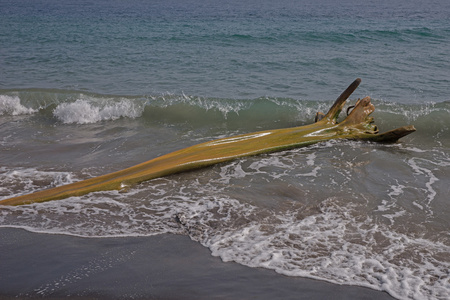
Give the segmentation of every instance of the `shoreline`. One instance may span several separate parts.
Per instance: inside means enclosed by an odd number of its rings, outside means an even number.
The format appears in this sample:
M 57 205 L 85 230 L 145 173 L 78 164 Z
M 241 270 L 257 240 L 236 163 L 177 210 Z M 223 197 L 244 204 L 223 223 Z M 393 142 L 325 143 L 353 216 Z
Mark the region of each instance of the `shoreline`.
M 394 299 L 385 292 L 378 291 L 363 287 L 339 285 L 317 280 L 298 277 L 288 277 L 267 269 L 251 268 L 232 262 L 222 262 L 219 257 L 212 257 L 208 249 L 193 241 L 189 237 L 169 234 L 145 237 L 86 238 L 66 235 L 35 233 L 16 228 L 0 228 L 0 270 L 0 299 L 45 298 L 90 299 L 255 299 L 324 299 L 332 297 L 336 299 Z

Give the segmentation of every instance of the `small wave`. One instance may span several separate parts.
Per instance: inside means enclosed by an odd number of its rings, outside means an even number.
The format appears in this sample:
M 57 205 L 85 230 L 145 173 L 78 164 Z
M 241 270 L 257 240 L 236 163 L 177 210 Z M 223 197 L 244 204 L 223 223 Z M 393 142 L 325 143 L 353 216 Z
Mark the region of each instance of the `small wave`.
M 21 91 L 10 91 L 0 95 L 0 115 L 15 115 L 40 113 L 66 124 L 88 124 L 105 121 L 112 121 L 122 118 L 143 118 L 147 121 L 171 124 L 188 124 L 193 127 L 207 127 L 221 128 L 225 126 L 229 129 L 255 130 L 267 128 L 276 128 L 296 126 L 311 123 L 317 111 L 326 112 L 333 103 L 329 101 L 324 101 L 270 97 L 263 97 L 252 99 L 234 99 L 203 97 L 192 95 L 165 93 L 156 95 L 106 95 L 74 91 L 54 90 L 23 90 Z M 376 109 L 374 115 L 376 123 L 382 131 L 409 124 L 415 125 L 419 132 L 430 136 L 443 135 L 450 126 L 450 102 L 428 102 L 421 104 L 405 104 L 373 99 Z M 355 100 L 351 99 L 348 105 L 353 104 Z
M 28 108 L 21 104 L 20 100 L 21 99 L 17 96 L 0 95 L 0 115 L 12 115 L 14 116 L 19 115 L 32 114 L 36 112 L 37 112 L 37 110 L 32 108 Z
M 311 101 L 303 101 L 285 98 L 263 97 L 255 99 L 239 99 L 209 98 L 193 96 L 180 95 L 164 95 L 148 99 L 143 117 L 148 120 L 159 121 L 171 124 L 177 124 L 181 123 L 196 127 L 201 127 L 206 126 L 216 128 L 221 128 L 225 126 L 230 130 L 241 129 L 245 131 L 258 130 L 266 128 L 283 127 L 290 127 L 305 123 L 311 123 L 314 119 L 315 113 L 319 110 L 324 110 L 331 104 L 323 102 Z
M 68 123 L 85 124 L 94 123 L 107 120 L 115 120 L 123 117 L 136 118 L 141 116 L 143 111 L 143 105 L 127 99 L 116 101 L 96 103 L 85 99 L 79 99 L 71 103 L 63 103 L 58 105 L 53 111 L 55 117 L 62 122 L 68 124 Z
M 420 118 L 429 116 L 434 114 L 441 115 L 445 117 L 450 114 L 450 102 L 442 102 L 438 103 L 432 102 L 428 102 L 423 104 L 407 105 L 384 101 L 377 100 L 373 101 L 376 107 L 376 111 L 389 113 L 401 116 L 405 118 L 410 121 L 415 121 Z

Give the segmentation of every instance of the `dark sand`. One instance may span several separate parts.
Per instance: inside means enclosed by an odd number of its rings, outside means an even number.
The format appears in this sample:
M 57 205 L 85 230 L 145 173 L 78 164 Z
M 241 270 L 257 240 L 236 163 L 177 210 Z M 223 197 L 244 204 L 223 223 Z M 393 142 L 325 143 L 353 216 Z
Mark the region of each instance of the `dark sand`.
M 355 286 L 343 286 L 315 280 L 280 275 L 271 270 L 247 267 L 234 263 L 224 263 L 219 258 L 211 256 L 209 250 L 185 236 L 163 235 L 148 237 L 104 238 L 84 238 L 62 235 L 38 234 L 19 229 L 7 228 L 0 228 L 0 299 L 43 298 L 102 299 L 297 299 L 394 299 L 386 293 Z

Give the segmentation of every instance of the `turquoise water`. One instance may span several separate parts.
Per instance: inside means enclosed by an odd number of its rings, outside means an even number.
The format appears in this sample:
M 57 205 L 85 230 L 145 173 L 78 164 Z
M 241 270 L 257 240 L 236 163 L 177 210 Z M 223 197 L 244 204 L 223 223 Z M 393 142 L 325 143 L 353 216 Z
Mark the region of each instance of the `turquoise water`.
M 263 96 L 285 97 L 308 100 L 330 99 L 336 92 L 335 86 L 344 86 L 358 76 L 365 80 L 364 93 L 379 99 L 404 103 L 449 100 L 447 89 L 449 82 L 449 32 L 450 4 L 446 1 L 377 1 L 370 5 L 357 1 L 261 1 L 139 1 L 80 1 L 75 4 L 68 1 L 3 1 L 1 5 L 0 41 L 2 45 L 1 88 L 46 88 L 80 90 L 109 94 L 142 95 L 168 92 L 207 97 L 251 99 Z
M 341 284 L 359 285 L 385 291 L 399 299 L 448 299 L 450 295 L 449 189 L 450 181 L 450 99 L 448 95 L 450 74 L 450 1 L 375 1 L 369 4 L 358 1 L 181 1 L 0 1 L 0 199 L 80 180 L 122 169 L 172 151 L 212 139 L 261 130 L 309 124 L 317 111 L 327 111 L 335 98 L 357 77 L 362 77 L 362 84 L 350 98 L 350 104 L 360 97 L 371 96 L 376 109 L 373 115 L 381 132 L 412 123 L 418 130 L 392 146 L 350 141 L 328 142 L 305 148 L 238 160 L 204 169 L 145 182 L 124 192 L 103 192 L 46 203 L 0 209 L 0 226 L 25 228 L 31 231 L 94 237 L 155 235 L 169 233 L 188 235 L 225 261 L 234 261 L 247 266 L 269 268 L 283 275 L 309 277 Z

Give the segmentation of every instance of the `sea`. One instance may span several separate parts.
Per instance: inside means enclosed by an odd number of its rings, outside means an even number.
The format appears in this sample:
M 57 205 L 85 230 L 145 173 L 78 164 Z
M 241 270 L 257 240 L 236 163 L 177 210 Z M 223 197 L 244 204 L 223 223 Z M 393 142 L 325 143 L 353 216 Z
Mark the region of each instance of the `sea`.
M 90 238 L 148 236 L 167 234 L 186 235 L 210 250 L 211 255 L 252 268 L 267 268 L 285 276 L 307 277 L 339 284 L 361 286 L 383 291 L 398 299 L 450 299 L 450 0 L 378 0 L 368 1 L 346 0 L 79 0 L 0 0 L 0 200 L 113 172 L 201 142 L 255 131 L 311 124 L 317 111 L 326 112 L 342 91 L 358 76 L 363 81 L 348 101 L 350 106 L 359 98 L 370 96 L 376 110 L 372 115 L 381 132 L 412 124 L 418 131 L 391 145 L 357 141 L 333 140 L 298 149 L 238 159 L 210 167 L 144 182 L 123 191 L 98 192 L 62 200 L 0 209 L 0 227 L 20 228 L 39 233 L 72 235 Z

